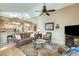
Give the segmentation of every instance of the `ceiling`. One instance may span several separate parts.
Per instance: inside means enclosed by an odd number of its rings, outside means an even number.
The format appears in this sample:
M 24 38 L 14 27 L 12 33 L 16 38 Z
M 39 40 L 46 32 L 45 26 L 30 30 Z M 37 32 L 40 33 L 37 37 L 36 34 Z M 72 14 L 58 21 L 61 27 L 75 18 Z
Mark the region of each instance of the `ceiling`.
M 3 11 L 4 11 L 17 12 L 26 12 L 33 8 L 37 5 L 39 4 L 35 3 L 0 3 L 0 10 Z
M 41 10 L 43 5 L 45 4 L 41 3 L 0 3 L 0 15 L 4 16 L 17 17 L 22 16 L 26 19 L 36 16 L 40 14 L 39 12 L 34 12 L 36 11 L 40 11 Z M 73 4 L 74 3 L 46 3 L 47 9 L 56 9 L 56 10 L 69 6 Z

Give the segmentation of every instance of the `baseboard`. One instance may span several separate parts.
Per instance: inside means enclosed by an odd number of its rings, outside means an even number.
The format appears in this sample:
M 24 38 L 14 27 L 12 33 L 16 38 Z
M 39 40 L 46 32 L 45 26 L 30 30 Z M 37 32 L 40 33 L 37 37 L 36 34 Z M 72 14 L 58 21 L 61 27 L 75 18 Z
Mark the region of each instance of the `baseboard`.
M 56 43 L 56 44 L 64 46 L 65 44 L 65 43 L 57 41 L 52 41 L 52 43 Z

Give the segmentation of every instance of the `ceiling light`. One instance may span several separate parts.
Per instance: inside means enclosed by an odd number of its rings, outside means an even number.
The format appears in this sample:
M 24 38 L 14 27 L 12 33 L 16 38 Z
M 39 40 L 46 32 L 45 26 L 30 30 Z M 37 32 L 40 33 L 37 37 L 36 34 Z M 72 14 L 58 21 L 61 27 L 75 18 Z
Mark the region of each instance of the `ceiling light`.
M 17 22 L 13 22 L 13 24 L 19 25 L 21 23 Z

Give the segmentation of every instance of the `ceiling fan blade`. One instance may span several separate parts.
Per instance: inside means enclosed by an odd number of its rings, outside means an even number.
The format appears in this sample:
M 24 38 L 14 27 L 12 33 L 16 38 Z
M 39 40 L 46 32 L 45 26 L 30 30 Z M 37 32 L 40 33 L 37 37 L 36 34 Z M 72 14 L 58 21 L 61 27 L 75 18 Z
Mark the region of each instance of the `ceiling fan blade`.
M 40 14 L 40 15 L 41 16 L 43 13 Z
M 49 16 L 50 16 L 47 12 L 46 14 Z
M 57 10 L 54 9 L 52 10 L 47 10 L 47 12 L 52 12 Z
M 37 12 L 43 12 L 41 11 L 34 11 Z

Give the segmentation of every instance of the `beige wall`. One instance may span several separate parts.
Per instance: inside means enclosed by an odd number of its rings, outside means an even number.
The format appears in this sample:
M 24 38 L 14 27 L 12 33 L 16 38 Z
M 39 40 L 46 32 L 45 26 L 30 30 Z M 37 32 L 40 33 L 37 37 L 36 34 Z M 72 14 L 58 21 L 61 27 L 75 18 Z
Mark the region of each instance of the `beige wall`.
M 30 21 L 34 21 L 33 22 L 38 24 L 38 26 L 41 30 L 43 34 L 46 32 L 44 26 L 45 23 L 48 22 L 54 22 L 55 27 L 57 23 L 58 24 L 60 25 L 60 29 L 54 29 L 54 31 L 52 31 L 52 42 L 55 42 L 53 41 L 58 42 L 64 44 L 65 44 L 65 36 L 64 32 L 65 28 L 64 27 L 68 25 L 72 25 L 76 24 L 74 25 L 79 24 L 79 4 L 76 4 L 68 7 L 66 7 L 64 8 L 56 11 L 52 13 L 51 14 L 50 12 L 51 16 L 42 16 L 36 17 L 32 19 L 30 19 Z

